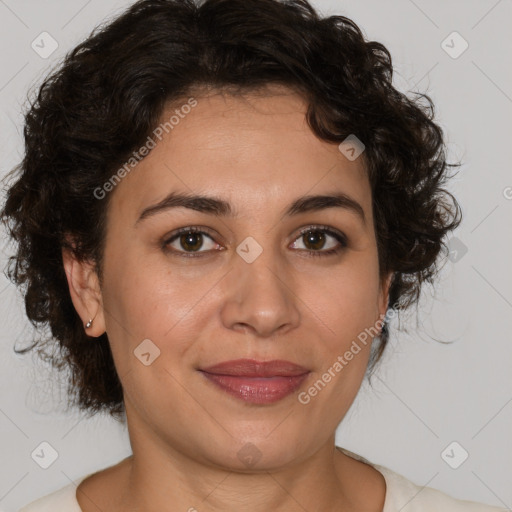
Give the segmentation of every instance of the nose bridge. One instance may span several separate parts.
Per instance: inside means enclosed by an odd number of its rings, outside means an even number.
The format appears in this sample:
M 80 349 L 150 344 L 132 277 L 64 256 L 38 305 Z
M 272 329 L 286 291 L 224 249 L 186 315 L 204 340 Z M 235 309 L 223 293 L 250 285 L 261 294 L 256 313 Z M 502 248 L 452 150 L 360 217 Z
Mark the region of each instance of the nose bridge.
M 231 327 L 243 325 L 251 328 L 261 336 L 268 336 L 278 329 L 282 329 L 287 325 L 290 329 L 297 324 L 299 319 L 299 314 L 293 292 L 293 284 L 292 279 L 279 255 L 279 250 L 272 245 L 270 236 L 259 236 L 261 243 L 250 235 L 238 245 L 233 260 L 233 266 L 230 287 L 232 291 L 228 294 L 223 312 L 226 326 Z
M 273 294 L 284 295 L 287 288 L 284 281 L 286 273 L 279 259 L 278 251 L 271 246 L 269 238 L 265 248 L 258 243 L 254 238 L 249 237 L 237 247 L 238 260 L 237 263 L 237 272 L 239 279 L 245 282 L 244 290 L 248 287 L 256 289 L 264 295 Z

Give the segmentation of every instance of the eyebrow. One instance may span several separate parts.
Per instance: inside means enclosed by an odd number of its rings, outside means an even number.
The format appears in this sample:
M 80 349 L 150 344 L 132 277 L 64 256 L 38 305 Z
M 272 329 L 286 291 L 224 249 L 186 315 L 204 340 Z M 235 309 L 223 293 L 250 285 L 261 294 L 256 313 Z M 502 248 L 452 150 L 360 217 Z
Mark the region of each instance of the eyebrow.
M 147 207 L 142 211 L 135 224 L 137 225 L 140 221 L 173 208 L 186 208 L 219 217 L 236 217 L 237 213 L 232 207 L 230 203 L 222 199 L 216 197 L 201 195 L 185 194 L 172 192 L 156 204 Z M 304 213 L 318 211 L 331 208 L 341 208 L 356 215 L 366 225 L 364 209 L 355 199 L 344 193 L 337 193 L 332 195 L 311 195 L 299 197 L 291 203 L 284 213 L 284 216 L 294 216 Z

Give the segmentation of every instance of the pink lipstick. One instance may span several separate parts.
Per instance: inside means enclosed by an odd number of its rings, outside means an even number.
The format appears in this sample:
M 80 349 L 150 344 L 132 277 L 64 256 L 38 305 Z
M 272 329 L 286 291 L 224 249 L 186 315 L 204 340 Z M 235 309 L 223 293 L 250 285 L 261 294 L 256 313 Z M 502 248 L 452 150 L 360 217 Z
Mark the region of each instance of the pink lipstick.
M 215 365 L 200 369 L 204 376 L 222 390 L 244 401 L 257 404 L 266 404 L 278 401 L 294 392 L 309 375 L 310 370 L 291 362 L 282 360 L 264 361 L 258 361 L 250 359 L 239 359 L 223 362 Z

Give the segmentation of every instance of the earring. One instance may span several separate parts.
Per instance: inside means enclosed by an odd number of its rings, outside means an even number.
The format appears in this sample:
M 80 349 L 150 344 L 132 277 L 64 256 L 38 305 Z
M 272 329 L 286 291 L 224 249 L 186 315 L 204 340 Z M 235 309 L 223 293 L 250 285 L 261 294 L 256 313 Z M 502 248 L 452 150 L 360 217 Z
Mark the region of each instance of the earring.
M 90 319 L 85 325 L 85 327 L 86 329 L 91 327 L 93 319 Z

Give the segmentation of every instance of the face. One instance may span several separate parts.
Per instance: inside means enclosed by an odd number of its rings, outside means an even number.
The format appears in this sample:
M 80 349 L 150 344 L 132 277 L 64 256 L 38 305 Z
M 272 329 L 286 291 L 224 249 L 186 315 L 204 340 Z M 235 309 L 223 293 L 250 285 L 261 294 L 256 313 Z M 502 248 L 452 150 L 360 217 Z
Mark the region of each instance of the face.
M 197 105 L 187 111 L 146 157 L 113 189 L 108 215 L 103 284 L 96 294 L 71 292 L 81 318 L 96 317 L 89 335 L 98 336 L 106 330 L 122 384 L 133 451 L 155 448 L 174 450 L 200 462 L 243 470 L 247 466 L 246 453 L 259 458 L 258 467 L 276 468 L 311 455 L 330 439 L 359 391 L 369 358 L 371 337 L 361 340 L 386 311 L 388 280 L 379 279 L 370 187 L 362 159 L 348 160 L 335 145 L 316 139 L 305 121 L 306 104 L 293 92 L 275 89 L 272 94 L 237 97 L 217 94 L 196 97 Z M 239 359 L 289 361 L 306 369 L 303 377 L 252 379 L 248 377 L 207 378 L 202 370 L 222 362 Z M 170 194 L 202 195 L 228 204 L 230 212 L 197 201 L 194 208 L 161 203 Z M 311 201 L 291 206 L 307 196 L 344 196 L 352 201 Z M 172 117 L 175 107 L 164 112 L 163 121 Z

